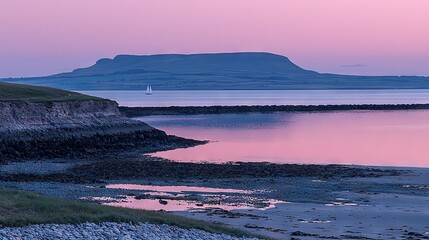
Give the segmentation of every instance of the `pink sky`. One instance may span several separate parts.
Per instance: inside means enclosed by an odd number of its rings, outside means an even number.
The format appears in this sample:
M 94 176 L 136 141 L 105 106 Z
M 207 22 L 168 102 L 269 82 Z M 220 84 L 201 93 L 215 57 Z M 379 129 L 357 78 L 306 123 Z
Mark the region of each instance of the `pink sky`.
M 0 0 L 0 77 L 46 75 L 91 65 L 99 58 L 112 57 L 118 54 L 195 53 L 206 52 L 266 51 L 285 55 L 302 67 L 323 72 L 327 72 L 374 75 L 429 75 L 429 0 L 423 0 L 158 0 Z

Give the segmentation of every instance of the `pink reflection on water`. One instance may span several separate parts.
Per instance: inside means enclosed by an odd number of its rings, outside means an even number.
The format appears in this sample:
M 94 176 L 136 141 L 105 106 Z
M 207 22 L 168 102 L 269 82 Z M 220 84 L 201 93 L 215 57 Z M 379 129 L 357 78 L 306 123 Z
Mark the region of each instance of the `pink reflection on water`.
M 257 162 L 267 161 L 278 163 L 348 164 L 391 166 L 412 166 L 429 167 L 429 153 L 427 145 L 429 141 L 429 111 L 403 111 L 377 112 L 371 111 L 322 113 L 282 114 L 288 121 L 276 123 L 267 128 L 238 128 L 218 127 L 214 128 L 192 127 L 162 127 L 167 133 L 197 139 L 207 139 L 215 141 L 208 144 L 191 148 L 160 152 L 152 155 L 173 160 L 199 162 L 203 161 L 214 162 L 244 161 Z
M 113 199 L 107 198 L 91 198 L 95 200 L 107 201 L 102 204 L 106 205 L 120 207 L 136 209 L 140 209 L 157 211 L 161 210 L 168 211 L 186 211 L 198 209 L 218 208 L 230 211 L 230 210 L 245 209 L 255 209 L 255 207 L 250 205 L 245 205 L 233 204 L 229 205 L 225 204 L 205 204 L 198 206 L 199 203 L 197 202 L 182 200 L 163 200 L 167 202 L 167 204 L 161 204 L 158 199 L 136 199 L 133 197 L 127 197 L 119 201 L 110 201 Z M 284 202 L 272 200 L 270 206 L 263 208 L 258 208 L 259 210 L 263 210 L 275 207 L 275 204 Z
M 247 194 L 252 192 L 248 191 L 235 189 L 200 187 L 186 186 L 160 186 L 150 185 L 128 184 L 110 184 L 105 186 L 107 187 L 105 188 L 117 189 L 140 190 L 153 191 L 157 191 L 171 193 L 180 193 L 191 192 L 212 193 L 242 193 Z
M 272 199 L 257 199 L 246 194 L 254 193 L 254 191 L 250 191 L 234 189 L 212 188 L 183 186 L 162 186 L 148 185 L 126 184 L 109 184 L 105 188 L 116 189 L 139 190 L 146 191 L 142 193 L 147 196 L 142 198 L 138 198 L 134 196 L 120 196 L 120 198 L 104 197 L 91 197 L 86 199 L 98 201 L 105 205 L 137 209 L 153 210 L 176 211 L 200 210 L 210 208 L 217 208 L 226 210 L 243 209 L 256 209 L 263 210 L 276 207 L 274 204 L 286 202 Z M 196 194 L 206 199 L 221 199 L 225 200 L 229 197 L 224 193 L 232 193 L 245 194 L 244 199 L 250 202 L 245 201 L 234 203 L 228 203 L 224 201 L 218 200 L 208 203 L 187 199 L 190 195 Z M 256 206 L 253 202 L 263 202 L 265 206 Z

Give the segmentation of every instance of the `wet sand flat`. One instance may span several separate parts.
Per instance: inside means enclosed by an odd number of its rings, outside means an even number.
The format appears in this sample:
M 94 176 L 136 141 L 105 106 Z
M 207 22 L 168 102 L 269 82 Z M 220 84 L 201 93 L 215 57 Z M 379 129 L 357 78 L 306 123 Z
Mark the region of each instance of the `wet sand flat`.
M 429 169 L 414 169 L 413 173 L 403 176 L 372 178 L 354 178 L 346 180 L 333 180 L 321 181 L 318 189 L 310 190 L 311 186 L 305 184 L 305 178 L 295 187 L 307 188 L 295 191 L 302 191 L 301 198 L 294 196 L 297 193 L 292 191 L 289 196 L 285 193 L 283 200 L 291 199 L 289 203 L 276 203 L 276 207 L 263 210 L 252 209 L 232 210 L 233 215 L 220 212 L 214 214 L 210 211 L 176 212 L 178 215 L 225 223 L 232 226 L 280 239 L 288 239 L 295 237 L 302 239 L 397 239 L 401 238 L 414 239 L 429 239 L 429 211 L 428 207 L 429 201 Z M 316 193 L 321 190 L 329 192 L 328 197 L 321 199 Z M 280 192 L 285 181 L 272 184 Z M 304 194 L 308 190 L 315 195 Z M 287 187 L 283 187 L 283 191 L 286 192 Z

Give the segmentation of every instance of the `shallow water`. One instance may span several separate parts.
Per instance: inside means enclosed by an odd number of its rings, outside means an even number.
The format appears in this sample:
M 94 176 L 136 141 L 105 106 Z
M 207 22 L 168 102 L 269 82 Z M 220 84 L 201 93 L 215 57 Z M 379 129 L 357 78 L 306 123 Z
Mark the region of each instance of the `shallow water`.
M 358 111 L 314 113 L 231 114 L 211 115 L 165 116 L 153 116 L 137 118 L 170 134 L 196 139 L 211 140 L 208 144 L 190 148 L 159 152 L 152 155 L 177 161 L 198 162 L 227 162 L 231 161 L 289 163 L 310 164 L 349 164 L 364 165 L 429 167 L 429 152 L 427 146 L 429 139 L 429 111 L 425 110 L 417 111 Z
M 223 105 L 227 106 L 242 105 L 316 105 L 339 104 L 404 104 L 429 103 L 429 89 L 423 89 L 380 90 L 229 90 L 221 91 L 217 90 L 203 91 L 198 90 L 190 91 L 157 91 L 155 89 L 153 95 L 146 95 L 144 91 L 81 91 L 82 93 L 111 99 L 116 101 L 123 106 L 200 106 Z
M 234 210 L 254 209 L 263 210 L 274 208 L 276 203 L 283 203 L 282 201 L 270 200 L 270 204 L 268 207 L 260 208 L 251 205 L 234 203 L 230 204 L 218 203 L 220 204 L 203 204 L 199 202 L 194 201 L 182 200 L 170 200 L 172 199 L 164 200 L 166 204 L 161 204 L 158 199 L 137 199 L 134 197 L 128 196 L 123 199 L 117 201 L 113 198 L 103 197 L 105 198 L 95 197 L 91 198 L 91 200 L 99 201 L 103 202 L 104 205 L 121 207 L 135 209 L 140 209 L 156 211 L 162 210 L 165 211 L 192 211 L 210 209 L 221 209 L 229 211 Z M 217 195 L 218 198 L 223 198 L 223 196 Z
M 116 189 L 120 189 L 137 191 L 137 196 L 95 197 L 86 198 L 86 199 L 98 201 L 106 205 L 137 209 L 173 211 L 185 211 L 211 209 L 236 210 L 239 209 L 255 209 L 264 210 L 275 207 L 275 204 L 285 202 L 271 199 L 260 199 L 250 196 L 255 191 L 249 191 L 234 189 L 185 186 L 159 186 L 149 185 L 127 184 L 109 184 L 105 188 Z
M 159 191 L 167 193 L 188 193 L 192 192 L 207 193 L 241 193 L 246 194 L 251 192 L 237 189 L 215 188 L 204 187 L 186 186 L 160 186 L 150 185 L 128 184 L 109 184 L 105 187 L 107 188 L 118 189 L 139 190 L 154 191 Z

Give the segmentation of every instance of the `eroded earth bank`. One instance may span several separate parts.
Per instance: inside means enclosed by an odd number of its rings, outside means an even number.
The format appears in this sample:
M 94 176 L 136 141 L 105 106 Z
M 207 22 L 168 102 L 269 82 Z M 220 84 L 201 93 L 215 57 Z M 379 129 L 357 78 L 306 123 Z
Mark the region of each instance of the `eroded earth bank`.
M 17 160 L 52 158 L 98 157 L 115 154 L 142 153 L 197 145 L 201 142 L 168 135 L 161 131 L 141 122 L 129 119 L 120 113 L 116 102 L 105 100 L 90 100 L 86 101 L 77 101 L 42 103 L 35 103 L 19 101 L 0 102 L 0 153 L 2 162 Z

